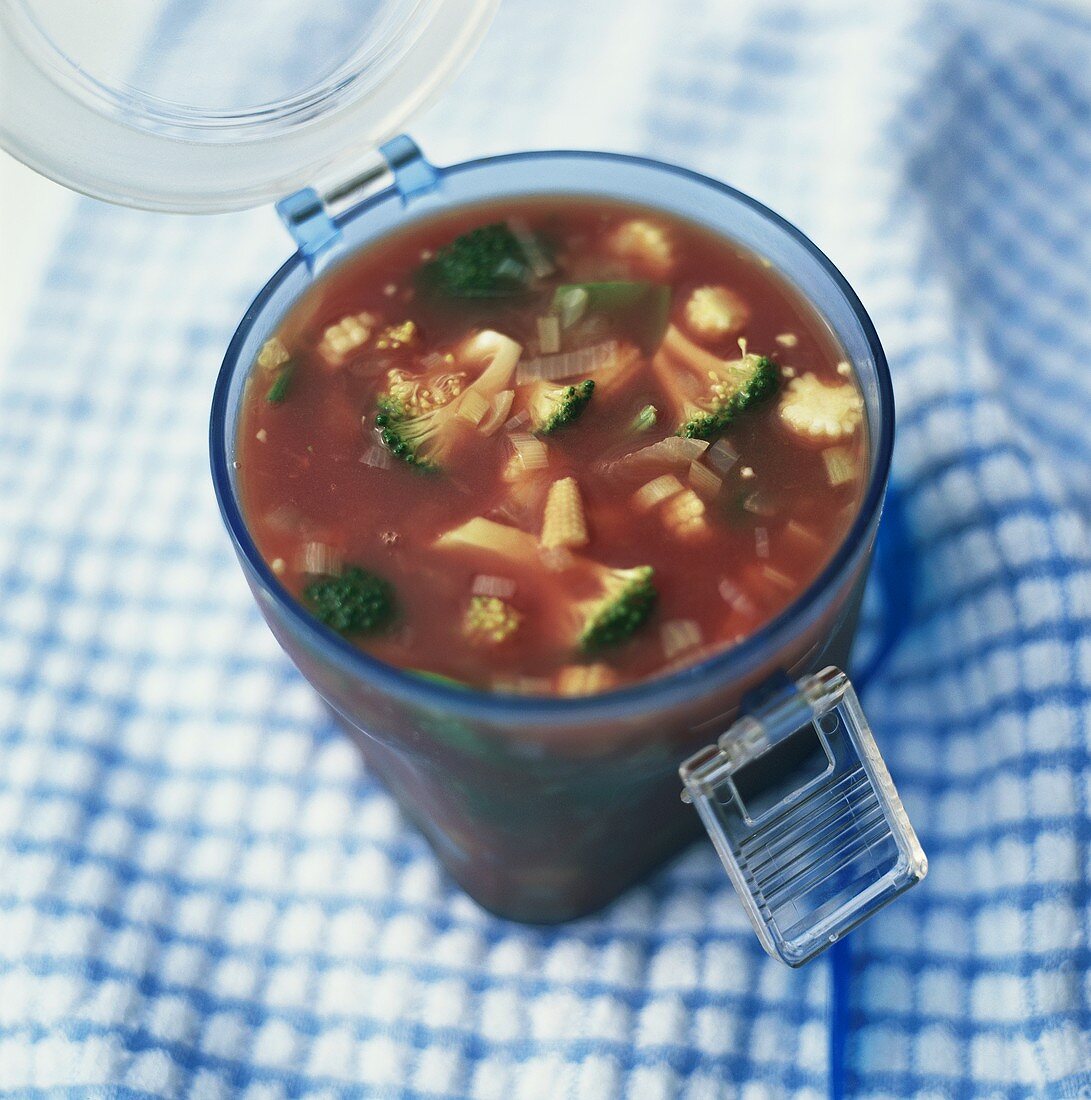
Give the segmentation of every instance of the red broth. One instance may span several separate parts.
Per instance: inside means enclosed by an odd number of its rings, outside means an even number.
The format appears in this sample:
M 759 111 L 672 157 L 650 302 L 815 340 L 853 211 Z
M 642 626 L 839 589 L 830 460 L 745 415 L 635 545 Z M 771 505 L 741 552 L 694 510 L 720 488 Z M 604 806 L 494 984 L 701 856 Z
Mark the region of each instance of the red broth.
M 375 633 L 348 634 L 360 648 L 383 661 L 490 690 L 543 694 L 598 692 L 670 671 L 738 642 L 789 605 L 829 561 L 858 509 L 866 471 L 866 430 L 856 380 L 828 326 L 763 260 L 689 223 L 652 211 L 600 201 L 549 199 L 470 208 L 414 226 L 349 259 L 301 299 L 251 373 L 240 419 L 237 454 L 243 511 L 258 548 L 288 591 L 308 607 L 315 582 L 355 566 L 386 579 L 394 592 L 395 616 Z M 480 425 L 465 419 L 439 472 L 425 472 L 390 454 L 376 425 L 377 400 L 394 369 L 410 379 L 456 371 L 468 388 L 482 367 L 464 360 L 464 341 L 487 329 L 521 344 L 520 371 L 560 349 L 594 348 L 599 366 L 556 382 L 598 381 L 580 418 L 554 432 L 536 436 L 523 411 L 527 389 L 516 385 L 511 410 L 491 404 Z M 632 453 L 673 436 L 680 424 L 664 385 L 701 401 L 701 373 L 678 364 L 741 359 L 740 336 L 748 352 L 769 357 L 776 366 L 777 390 L 711 437 L 709 449 L 672 462 L 627 460 Z M 420 286 L 418 270 L 460 234 L 495 222 L 513 226 L 523 245 L 522 292 L 512 297 L 453 300 Z M 532 553 L 516 564 L 488 551 L 436 548 L 437 537 L 477 516 L 525 531 L 538 541 L 550 485 L 569 476 L 577 483 L 589 539 L 586 545 Z M 565 609 L 598 588 L 573 558 L 618 568 L 652 567 L 654 608 L 629 639 L 583 652 Z M 604 316 L 572 296 L 553 306 L 559 284 L 636 279 L 670 286 L 669 327 L 661 341 L 650 302 Z M 497 643 L 467 636 L 465 617 L 475 591 L 498 594 L 519 620 L 514 633 Z M 545 469 L 524 471 L 510 439 L 515 434 L 534 464 L 545 454 Z M 633 425 L 648 405 L 657 410 L 654 427 Z M 656 227 L 651 238 L 630 227 L 634 219 Z M 665 500 L 643 487 L 661 478 Z M 702 292 L 707 287 L 727 288 L 730 297 Z M 611 380 L 611 365 L 632 361 Z M 367 314 L 327 336 L 330 327 Z

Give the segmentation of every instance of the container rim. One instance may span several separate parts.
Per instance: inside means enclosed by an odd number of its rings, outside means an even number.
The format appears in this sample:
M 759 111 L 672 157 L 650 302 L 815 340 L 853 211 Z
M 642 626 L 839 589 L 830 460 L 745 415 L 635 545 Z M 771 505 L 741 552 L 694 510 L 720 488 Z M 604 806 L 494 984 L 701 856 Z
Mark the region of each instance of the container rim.
M 215 384 L 210 419 L 210 450 L 212 478 L 220 511 L 237 552 L 289 620 L 344 671 L 411 703 L 487 722 L 556 725 L 626 718 L 691 700 L 718 682 L 741 677 L 758 665 L 782 633 L 818 608 L 824 596 L 838 584 L 863 547 L 882 504 L 890 469 L 894 438 L 894 396 L 889 367 L 873 323 L 852 287 L 831 260 L 800 230 L 760 202 L 722 182 L 689 169 L 643 156 L 586 150 L 540 150 L 479 157 L 436 170 L 445 177 L 514 161 L 587 160 L 667 173 L 711 189 L 750 209 L 807 251 L 829 277 L 858 321 L 874 362 L 879 399 L 878 429 L 873 442 L 873 464 L 862 503 L 846 535 L 829 561 L 795 601 L 744 640 L 687 668 L 597 695 L 574 697 L 547 697 L 458 688 L 424 678 L 368 655 L 309 614 L 284 588 L 261 555 L 246 526 L 232 481 L 226 422 L 232 385 L 238 370 L 249 371 L 251 364 L 242 362 L 241 351 L 260 314 L 283 282 L 305 263 L 298 250 L 273 275 L 246 310 L 228 346 Z M 372 207 L 391 197 L 391 189 L 384 189 L 336 218 L 342 226 L 366 215 Z

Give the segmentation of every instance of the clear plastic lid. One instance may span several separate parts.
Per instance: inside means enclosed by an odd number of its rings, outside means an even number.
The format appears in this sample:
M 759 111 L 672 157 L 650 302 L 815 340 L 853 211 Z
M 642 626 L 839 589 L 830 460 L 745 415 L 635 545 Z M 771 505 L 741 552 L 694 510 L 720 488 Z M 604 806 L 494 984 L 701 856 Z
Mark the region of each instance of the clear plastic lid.
M 343 172 L 347 175 L 442 89 L 469 57 L 490 22 L 498 0 L 307 0 L 267 0 L 259 5 L 238 0 L 6 0 L 0 7 L 0 144 L 30 167 L 69 187 L 115 203 L 180 212 L 213 212 L 257 206 Z

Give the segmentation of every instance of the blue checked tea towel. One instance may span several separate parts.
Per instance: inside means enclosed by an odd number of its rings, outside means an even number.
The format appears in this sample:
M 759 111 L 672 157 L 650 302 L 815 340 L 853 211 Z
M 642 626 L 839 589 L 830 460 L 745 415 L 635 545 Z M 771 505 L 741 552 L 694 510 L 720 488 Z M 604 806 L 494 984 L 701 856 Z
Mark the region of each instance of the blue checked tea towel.
M 797 973 L 763 957 L 709 844 L 696 847 L 601 914 L 554 930 L 523 928 L 489 917 L 457 892 L 262 626 L 221 527 L 207 474 L 206 421 L 213 380 L 235 322 L 289 247 L 269 210 L 201 219 L 148 215 L 80 201 L 0 383 L 0 1091 L 12 1096 L 480 1098 L 484 1100 L 1074 1097 L 1091 1095 L 1091 892 L 1091 541 L 1091 9 L 999 0 L 578 2 L 507 0 L 476 59 L 412 132 L 437 163 L 531 146 L 623 149 L 686 164 L 755 194 L 795 222 L 837 261 L 872 313 L 893 364 L 900 430 L 881 564 L 886 598 L 872 598 L 867 634 L 901 633 L 864 692 L 872 724 L 932 863 L 929 879 L 851 937 L 846 951 Z M 172 33 L 184 42 L 198 16 L 238 20 L 241 5 L 192 3 Z

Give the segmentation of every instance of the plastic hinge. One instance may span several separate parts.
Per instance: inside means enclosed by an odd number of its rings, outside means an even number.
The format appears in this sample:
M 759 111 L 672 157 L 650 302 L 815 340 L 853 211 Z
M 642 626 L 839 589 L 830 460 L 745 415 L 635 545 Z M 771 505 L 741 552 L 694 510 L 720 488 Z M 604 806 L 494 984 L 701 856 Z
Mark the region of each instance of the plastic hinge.
M 802 966 L 926 875 L 927 860 L 902 805 L 849 679 L 833 667 L 780 689 L 734 723 L 717 741 L 691 757 L 678 769 L 684 784 L 683 795 L 698 811 L 766 952 L 791 966 Z
M 277 203 L 277 212 L 296 243 L 311 272 L 317 274 L 337 254 L 341 231 L 335 212 L 351 206 L 375 191 L 382 181 L 391 181 L 405 204 L 436 189 L 440 181 L 440 174 L 408 136 L 400 135 L 364 157 L 356 170 L 347 177 L 320 188 L 304 188 Z
M 440 175 L 436 168 L 426 159 L 415 142 L 406 135 L 400 135 L 380 147 L 380 152 L 393 174 L 395 185 L 404 202 L 435 190 L 440 181 Z
M 341 235 L 340 230 L 330 215 L 322 198 L 313 188 L 304 188 L 277 203 L 276 208 L 279 216 L 298 246 L 300 252 L 312 273 L 316 273 L 332 254 Z

